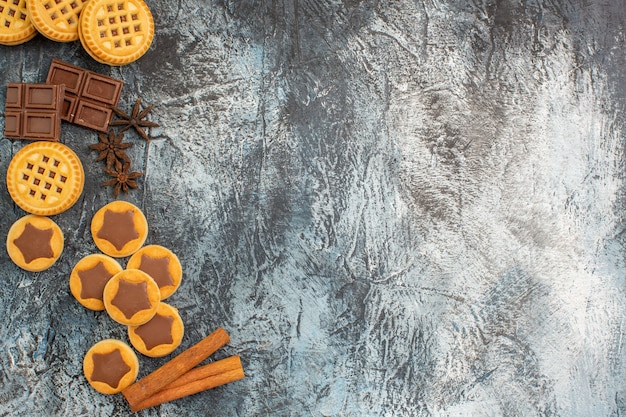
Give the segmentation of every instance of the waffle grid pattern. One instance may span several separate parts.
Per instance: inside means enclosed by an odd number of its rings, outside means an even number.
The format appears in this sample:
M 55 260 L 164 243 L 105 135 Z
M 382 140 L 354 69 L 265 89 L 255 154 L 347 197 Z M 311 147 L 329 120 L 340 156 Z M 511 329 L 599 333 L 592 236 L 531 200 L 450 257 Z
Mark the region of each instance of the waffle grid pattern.
M 7 188 L 11 197 L 19 207 L 32 214 L 46 216 L 57 214 L 66 210 L 76 202 L 82 192 L 84 184 L 84 172 L 78 156 L 64 145 L 56 142 L 37 141 L 25 147 L 14 156 L 9 165 L 6 178 Z
M 79 27 L 80 40 L 87 51 L 92 57 L 100 62 L 112 65 L 121 65 L 132 62 L 144 54 L 151 45 L 154 34 L 154 22 L 147 4 L 142 0 L 89 0 L 82 12 Z
M 27 10 L 27 4 L 26 0 L 0 0 L 0 44 L 7 45 L 17 45 L 27 41 L 35 36 L 37 32 L 31 20 Z
M 39 32 L 52 40 L 64 42 L 70 41 L 78 39 L 78 33 L 79 17 L 84 5 L 86 4 L 88 0 L 28 0 L 27 5 L 31 20 Z
M 132 47 L 134 44 L 134 39 L 139 35 L 143 36 L 142 26 L 137 12 L 132 12 L 128 10 L 128 5 L 123 1 L 118 3 L 111 3 L 106 5 L 107 16 L 103 19 L 97 19 L 97 25 L 99 29 L 99 35 L 101 39 L 110 39 L 112 47 L 117 48 Z
M 34 155 L 27 160 L 22 172 L 22 176 L 17 180 L 23 185 L 29 188 L 28 197 L 35 199 L 45 200 L 50 196 L 58 198 L 62 198 L 65 185 L 68 177 L 58 173 L 62 162 L 55 158 L 51 158 L 44 153 L 40 158 L 36 158 L 40 155 Z
M 13 29 L 19 30 L 28 24 L 27 21 L 28 16 L 26 12 L 26 0 L 10 0 L 8 1 L 0 1 L 0 14 L 2 21 L 2 27 L 9 29 L 15 28 Z

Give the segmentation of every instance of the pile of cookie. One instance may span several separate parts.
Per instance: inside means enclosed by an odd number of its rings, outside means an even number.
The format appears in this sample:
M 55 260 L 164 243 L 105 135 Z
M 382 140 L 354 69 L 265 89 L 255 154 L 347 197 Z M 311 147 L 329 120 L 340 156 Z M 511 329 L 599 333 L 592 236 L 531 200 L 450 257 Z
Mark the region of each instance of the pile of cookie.
M 146 53 L 152 42 L 154 35 L 154 21 L 148 5 L 142 0 L 0 0 L 0 42 L 4 45 L 18 45 L 30 40 L 38 33 L 53 41 L 68 42 L 79 40 L 88 54 L 98 62 L 115 66 L 128 64 L 136 60 Z
M 93 240 L 102 253 L 90 254 L 83 258 L 74 266 L 69 278 L 70 292 L 86 308 L 97 311 L 106 310 L 110 318 L 127 327 L 129 341 L 138 352 L 150 357 L 160 357 L 169 354 L 179 346 L 183 338 L 184 326 L 176 308 L 163 302 L 179 288 L 182 277 L 182 266 L 177 256 L 167 248 L 157 245 L 144 245 L 148 232 L 147 221 L 140 209 L 132 204 L 124 201 L 114 201 L 99 209 L 92 218 L 91 229 Z M 129 346 L 118 340 L 107 339 L 94 345 L 87 354 L 84 360 L 85 375 L 91 385 L 98 391 L 105 394 L 111 394 L 119 392 L 134 382 L 137 374 L 138 362 Z M 98 352 L 118 352 L 101 364 L 97 364 Z M 125 369 L 114 378 L 100 376 L 110 368 Z M 115 260 L 130 256 L 125 269 Z M 120 366 L 111 366 L 114 361 Z

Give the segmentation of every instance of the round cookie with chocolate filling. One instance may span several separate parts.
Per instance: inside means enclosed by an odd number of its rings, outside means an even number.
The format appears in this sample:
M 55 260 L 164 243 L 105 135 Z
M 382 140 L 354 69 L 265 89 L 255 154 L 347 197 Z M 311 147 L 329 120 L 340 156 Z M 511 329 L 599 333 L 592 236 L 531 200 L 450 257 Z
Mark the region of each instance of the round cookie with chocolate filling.
M 7 238 L 6 245 L 9 256 L 13 262 L 21 268 L 32 272 L 36 272 L 44 270 L 52 266 L 60 256 L 63 250 L 64 244 L 64 236 L 59 226 L 53 221 L 47 217 L 32 215 L 26 215 L 15 222 L 9 230 Z
M 160 303 L 154 317 L 146 323 L 138 326 L 129 326 L 128 330 L 130 342 L 136 350 L 145 355 L 151 357 L 159 357 L 164 356 L 174 351 L 180 344 L 183 338 L 184 328 L 183 322 L 179 314 L 177 309 L 165 303 Z
M 91 223 L 91 230 L 92 236 L 97 247 L 104 253 L 110 256 L 117 258 L 129 256 L 139 250 L 144 243 L 148 233 L 148 226 L 146 218 L 139 208 L 132 204 L 124 201 L 115 201 L 106 205 L 96 212 Z
M 171 251 L 163 246 L 155 245 L 147 245 L 132 255 L 127 264 L 127 269 L 138 269 L 144 271 L 154 279 L 160 289 L 162 301 L 168 297 L 177 290 L 180 285 L 182 277 L 182 266 L 177 256 Z
M 137 356 L 130 346 L 118 340 L 110 339 L 106 339 L 97 343 L 90 348 L 86 354 L 83 361 L 83 368 L 84 374 L 91 386 L 97 391 L 104 394 L 113 394 L 118 393 L 130 385 L 136 380 L 138 373 L 139 365 Z
M 160 302 L 160 293 L 158 285 L 149 275 L 142 271 L 135 269 L 126 269 L 113 276 L 106 285 L 104 289 L 103 296 L 104 305 L 107 312 L 112 319 L 121 324 L 137 326 L 145 323 L 154 317 Z
M 92 254 L 84 257 L 74 266 L 69 279 L 70 290 L 73 296 L 85 307 L 91 310 L 100 311 L 105 309 L 103 298 L 104 289 L 109 280 L 116 274 L 123 270 L 122 266 L 114 259 L 108 256 L 101 254 Z

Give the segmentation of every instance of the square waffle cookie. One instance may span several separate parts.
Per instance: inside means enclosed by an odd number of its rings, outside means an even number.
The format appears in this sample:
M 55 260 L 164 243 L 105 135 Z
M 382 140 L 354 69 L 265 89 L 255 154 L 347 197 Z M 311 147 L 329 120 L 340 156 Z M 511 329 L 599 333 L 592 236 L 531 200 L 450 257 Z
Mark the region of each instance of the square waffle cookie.
M 79 38 L 86 51 L 97 61 L 110 65 L 125 65 L 138 59 L 150 48 L 154 35 L 154 22 L 149 8 L 143 0 L 90 0 L 85 6 L 81 14 L 79 29 Z
M 36 29 L 32 23 L 27 10 L 26 0 L 0 0 L 0 44 L 7 45 L 17 45 L 25 42 L 33 38 L 37 33 Z
M 63 212 L 72 206 L 78 199 L 83 190 L 84 182 L 84 173 L 82 165 L 77 155 L 69 148 L 61 143 L 55 142 L 37 141 L 26 146 L 16 153 L 9 164 L 6 177 L 7 187 L 11 197 L 19 207 L 29 213 L 44 216 L 50 216 Z

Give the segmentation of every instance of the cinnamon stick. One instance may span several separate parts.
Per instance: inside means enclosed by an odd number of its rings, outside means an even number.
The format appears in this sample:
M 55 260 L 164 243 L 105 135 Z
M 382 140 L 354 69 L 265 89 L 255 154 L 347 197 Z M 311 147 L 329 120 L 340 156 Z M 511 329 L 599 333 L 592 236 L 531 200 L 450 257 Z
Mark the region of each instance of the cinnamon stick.
M 221 373 L 238 369 L 242 369 L 241 359 L 239 355 L 235 355 L 210 363 L 206 365 L 194 368 L 183 375 L 171 383 L 167 385 L 164 389 L 176 388 L 195 381 L 218 375 Z
M 226 331 L 222 328 L 218 329 L 193 346 L 184 351 L 174 358 L 150 374 L 123 390 L 122 393 L 134 412 L 138 404 L 150 397 L 193 368 L 227 343 L 230 339 Z
M 241 364 L 240 357 L 235 355 L 192 370 L 179 378 L 160 391 L 131 408 L 135 412 L 194 394 L 244 378 L 244 372 Z

